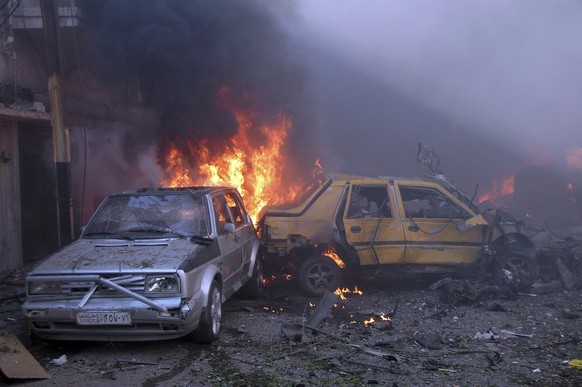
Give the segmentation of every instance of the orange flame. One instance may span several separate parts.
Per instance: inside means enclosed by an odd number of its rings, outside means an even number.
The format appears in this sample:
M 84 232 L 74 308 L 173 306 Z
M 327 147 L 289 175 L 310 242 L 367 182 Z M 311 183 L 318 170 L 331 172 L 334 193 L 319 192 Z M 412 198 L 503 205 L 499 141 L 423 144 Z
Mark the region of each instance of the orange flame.
M 343 291 L 341 291 L 343 290 L 339 288 L 333 293 L 339 296 L 341 300 L 346 300 L 346 298 Z
M 331 248 L 327 250 L 322 254 L 322 255 L 326 256 L 330 258 L 342 269 L 346 267 L 345 263 L 343 261 L 336 252 L 335 249 Z
M 197 162 L 197 166 L 189 165 L 188 159 L 174 143 L 168 143 L 169 149 L 165 157 L 165 169 L 167 178 L 161 181 L 162 185 L 170 187 L 180 187 L 200 185 L 228 185 L 237 188 L 244 200 L 246 209 L 255 223 L 262 208 L 266 206 L 287 203 L 295 200 L 302 192 L 300 184 L 292 185 L 282 179 L 284 164 L 284 145 L 293 122 L 290 117 L 280 114 L 266 125 L 255 113 L 233 99 L 231 90 L 225 87 L 220 90 L 219 95 L 222 105 L 233 113 L 238 125 L 238 130 L 216 154 L 211 154 L 208 142 L 204 140 L 199 141 L 187 140 L 188 150 Z M 316 161 L 317 171 L 320 167 L 319 160 Z
M 372 316 L 369 320 L 365 320 L 364 323 L 365 326 L 367 327 L 375 322 L 375 320 Z
M 337 288 L 335 292 L 333 293 L 339 296 L 341 300 L 346 300 L 345 294 L 354 294 L 361 295 L 364 293 L 358 289 L 356 285 L 353 291 L 346 287 L 342 288 Z
M 491 184 L 491 190 L 481 195 L 478 200 L 478 203 L 482 203 L 487 200 L 488 200 L 495 204 L 499 204 L 499 199 L 504 196 L 510 195 L 514 193 L 514 175 L 510 175 L 501 180 L 494 180 Z

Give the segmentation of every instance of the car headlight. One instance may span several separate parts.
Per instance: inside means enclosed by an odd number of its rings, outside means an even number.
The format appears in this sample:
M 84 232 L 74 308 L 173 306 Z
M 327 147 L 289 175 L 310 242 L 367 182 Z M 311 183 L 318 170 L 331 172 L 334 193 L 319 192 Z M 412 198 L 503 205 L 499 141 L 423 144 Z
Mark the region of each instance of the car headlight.
M 145 293 L 177 293 L 180 289 L 179 284 L 179 280 L 177 275 L 147 275 L 145 279 Z
M 28 286 L 29 294 L 34 295 L 54 294 L 58 294 L 62 293 L 61 283 L 53 281 L 31 281 Z

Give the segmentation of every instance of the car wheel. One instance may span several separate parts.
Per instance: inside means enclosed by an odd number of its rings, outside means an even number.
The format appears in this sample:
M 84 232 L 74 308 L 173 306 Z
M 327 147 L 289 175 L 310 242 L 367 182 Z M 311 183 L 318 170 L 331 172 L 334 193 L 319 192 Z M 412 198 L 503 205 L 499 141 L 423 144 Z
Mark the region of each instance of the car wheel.
M 208 304 L 204 309 L 201 315 L 198 327 L 192 334 L 192 339 L 197 343 L 207 344 L 217 340 L 220 332 L 222 311 L 222 296 L 220 288 L 217 282 L 213 281 L 210 288 L 208 299 Z
M 534 257 L 532 257 L 522 252 L 516 251 L 510 251 L 500 255 L 496 260 L 495 269 L 495 279 L 498 285 L 503 286 L 508 286 L 514 289 L 522 289 L 532 285 L 539 275 L 539 268 L 537 262 Z
M 262 265 L 260 257 L 257 257 L 256 259 L 252 276 L 248 281 L 242 288 L 242 293 L 243 297 L 252 299 L 255 298 L 259 298 L 262 294 L 263 289 L 264 285 L 264 274 Z
M 341 280 L 341 271 L 337 264 L 330 258 L 323 256 L 318 256 L 307 259 L 301 266 L 299 270 L 299 279 L 301 287 L 307 294 L 318 297 L 323 295 L 327 291 L 333 292 L 339 287 Z

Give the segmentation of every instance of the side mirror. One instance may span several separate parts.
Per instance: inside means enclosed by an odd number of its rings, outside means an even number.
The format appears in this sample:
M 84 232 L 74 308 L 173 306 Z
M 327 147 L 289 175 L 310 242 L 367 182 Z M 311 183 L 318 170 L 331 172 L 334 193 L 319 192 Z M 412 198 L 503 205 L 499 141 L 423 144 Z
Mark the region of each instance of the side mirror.
M 224 226 L 224 231 L 229 234 L 231 234 L 235 233 L 236 229 L 235 225 L 232 223 L 226 223 Z
M 463 223 L 458 225 L 457 226 L 459 232 L 463 232 L 470 228 L 482 225 L 489 225 L 489 224 L 483 215 L 480 214 L 468 219 Z

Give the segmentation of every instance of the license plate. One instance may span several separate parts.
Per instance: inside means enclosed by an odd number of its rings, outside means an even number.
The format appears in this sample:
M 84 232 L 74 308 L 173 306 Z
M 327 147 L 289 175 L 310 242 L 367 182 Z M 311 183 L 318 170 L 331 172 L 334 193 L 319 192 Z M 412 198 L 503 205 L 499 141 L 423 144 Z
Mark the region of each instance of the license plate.
M 76 315 L 78 325 L 131 325 L 132 323 L 131 314 L 128 312 L 81 312 Z

